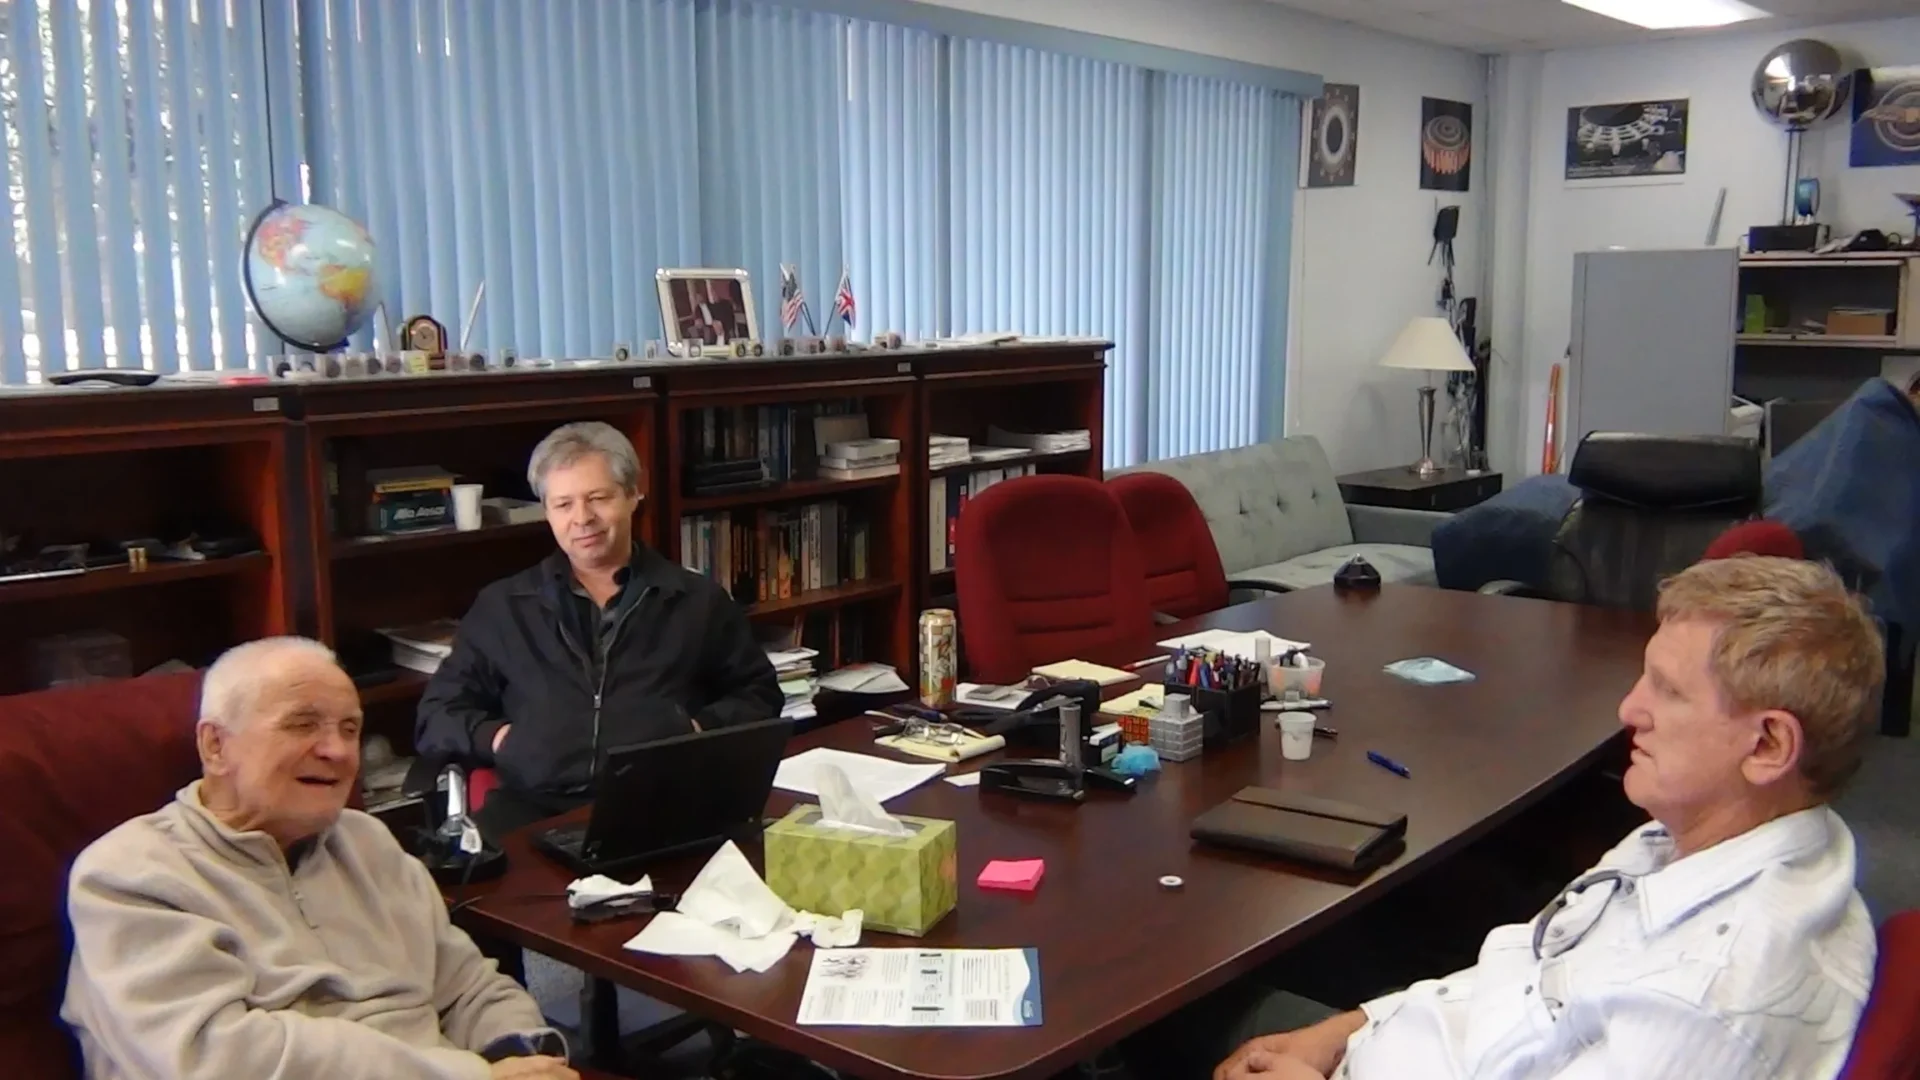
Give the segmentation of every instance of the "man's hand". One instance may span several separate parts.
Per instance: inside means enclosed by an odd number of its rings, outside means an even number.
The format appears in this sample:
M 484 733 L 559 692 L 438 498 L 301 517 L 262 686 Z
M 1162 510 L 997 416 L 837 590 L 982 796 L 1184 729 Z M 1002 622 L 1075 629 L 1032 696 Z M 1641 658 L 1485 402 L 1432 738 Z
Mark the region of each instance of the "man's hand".
M 492 741 L 491 750 L 493 753 L 497 754 L 502 743 L 511 727 L 511 724 L 506 724 L 497 729 Z
M 1326 1080 L 1325 1075 L 1296 1057 L 1289 1055 L 1276 1055 L 1263 1050 L 1254 1050 L 1241 1059 L 1239 1065 L 1225 1076 L 1224 1080 Z
M 491 1080 L 580 1080 L 578 1073 L 573 1070 L 560 1058 L 542 1056 L 509 1058 L 491 1065 Z
M 1213 1080 L 1238 1080 L 1252 1072 L 1262 1071 L 1266 1069 L 1253 1070 L 1248 1066 L 1257 1055 L 1264 1062 L 1288 1055 L 1292 1049 L 1294 1033 L 1283 1033 L 1256 1037 L 1248 1041 L 1214 1069 Z

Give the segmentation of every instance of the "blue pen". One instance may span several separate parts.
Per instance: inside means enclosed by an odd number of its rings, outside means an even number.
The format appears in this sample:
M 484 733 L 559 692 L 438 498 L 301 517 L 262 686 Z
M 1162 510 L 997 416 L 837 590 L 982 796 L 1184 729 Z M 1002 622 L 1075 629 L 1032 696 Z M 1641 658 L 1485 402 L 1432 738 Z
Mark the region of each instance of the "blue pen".
M 1404 778 L 1410 778 L 1410 770 L 1405 766 L 1375 751 L 1367 751 L 1367 760 Z

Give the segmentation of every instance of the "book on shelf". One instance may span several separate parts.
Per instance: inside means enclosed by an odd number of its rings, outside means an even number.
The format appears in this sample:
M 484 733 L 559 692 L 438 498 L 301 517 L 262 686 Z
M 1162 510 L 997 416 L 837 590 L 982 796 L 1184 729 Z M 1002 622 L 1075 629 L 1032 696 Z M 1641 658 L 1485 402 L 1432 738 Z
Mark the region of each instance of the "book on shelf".
M 817 473 L 819 479 L 849 481 L 878 478 L 900 474 L 900 467 L 896 460 L 883 461 L 874 459 L 856 463 L 838 464 L 832 459 L 823 459 Z
M 458 626 L 458 619 L 445 618 L 399 628 L 383 628 L 377 631 L 389 640 L 392 662 L 397 666 L 427 675 L 434 674 L 442 661 L 449 656 Z
M 999 467 L 985 467 L 972 472 L 930 478 L 928 483 L 929 565 L 930 572 L 938 573 L 952 568 L 957 522 L 967 502 L 994 484 L 1017 477 L 1035 475 L 1036 467 L 1031 464 Z
M 1024 449 L 1039 453 L 1055 453 L 1091 449 L 1090 431 L 1086 429 L 1074 429 L 1046 432 L 1017 432 L 1004 429 L 996 425 L 989 428 L 989 442 L 994 446 Z
M 680 549 L 683 566 L 718 582 L 736 601 L 746 604 L 788 599 L 796 595 L 869 579 L 873 563 L 871 523 L 853 519 L 848 505 L 828 501 L 783 508 L 748 509 L 682 516 Z
M 823 464 L 829 461 L 849 463 L 871 462 L 878 463 L 897 463 L 900 444 L 898 439 L 864 437 L 855 440 L 826 442 L 821 448 L 821 460 Z
M 929 439 L 929 467 L 934 469 L 966 463 L 971 459 L 970 441 L 967 437 L 936 434 L 930 434 Z
M 705 463 L 757 459 L 765 464 L 767 477 L 775 483 L 815 477 L 821 452 L 820 430 L 833 432 L 835 442 L 867 439 L 867 421 L 857 400 L 829 400 L 789 404 L 711 407 L 688 411 L 683 422 L 683 436 L 689 469 Z

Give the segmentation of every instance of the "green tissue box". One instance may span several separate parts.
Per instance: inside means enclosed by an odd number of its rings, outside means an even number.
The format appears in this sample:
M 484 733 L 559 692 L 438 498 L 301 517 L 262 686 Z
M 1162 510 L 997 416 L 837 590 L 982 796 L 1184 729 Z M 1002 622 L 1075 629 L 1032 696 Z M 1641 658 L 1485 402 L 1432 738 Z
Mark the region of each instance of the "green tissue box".
M 865 927 L 897 934 L 922 936 L 957 904 L 957 829 L 952 821 L 903 816 L 897 818 L 912 830 L 904 837 L 880 836 L 822 827 L 818 805 L 800 805 L 764 831 L 765 882 L 785 903 L 798 910 L 836 916 L 849 909 L 862 909 Z

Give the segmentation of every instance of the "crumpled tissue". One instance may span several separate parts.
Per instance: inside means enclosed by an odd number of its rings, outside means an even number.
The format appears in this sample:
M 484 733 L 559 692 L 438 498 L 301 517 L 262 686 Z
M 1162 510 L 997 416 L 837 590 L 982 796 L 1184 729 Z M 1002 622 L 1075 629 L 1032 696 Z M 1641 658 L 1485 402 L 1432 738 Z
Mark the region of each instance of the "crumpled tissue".
M 1433 657 L 1421 657 L 1388 663 L 1384 668 L 1386 672 L 1411 682 L 1424 685 L 1437 685 L 1473 681 L 1476 675 L 1469 671 Z
M 577 909 L 587 907 L 615 898 L 652 893 L 653 889 L 650 877 L 645 876 L 629 886 L 604 875 L 595 874 L 572 881 L 567 887 L 567 896 L 570 907 Z
M 624 946 L 637 952 L 675 956 L 716 956 L 738 971 L 765 972 L 786 955 L 800 936 L 810 937 L 816 948 L 851 947 L 859 943 L 865 913 L 853 908 L 836 917 L 795 911 L 773 892 L 731 840 L 716 852 L 681 896 L 676 911 L 659 913 Z M 907 827 L 879 807 L 878 802 L 857 792 L 842 770 L 827 765 L 818 774 L 824 814 L 833 815 L 836 827 L 893 835 L 905 834 Z

